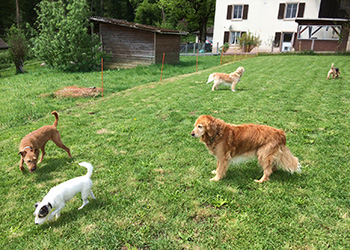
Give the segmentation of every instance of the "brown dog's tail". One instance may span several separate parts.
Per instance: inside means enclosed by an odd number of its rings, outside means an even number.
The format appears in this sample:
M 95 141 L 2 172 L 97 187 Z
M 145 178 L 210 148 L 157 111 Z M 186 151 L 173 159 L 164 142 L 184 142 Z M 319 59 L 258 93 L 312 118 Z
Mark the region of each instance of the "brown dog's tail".
M 58 122 L 59 116 L 58 118 L 58 113 L 56 111 L 52 111 L 51 115 L 52 113 L 55 117 L 55 120 L 53 124 L 53 126 L 57 128 Z
M 277 155 L 275 159 L 275 163 L 279 166 L 284 170 L 289 172 L 292 173 L 296 172 L 299 173 L 301 172 L 301 166 L 297 157 L 293 156 L 293 155 L 287 146 L 283 146 L 280 148 L 280 152 Z

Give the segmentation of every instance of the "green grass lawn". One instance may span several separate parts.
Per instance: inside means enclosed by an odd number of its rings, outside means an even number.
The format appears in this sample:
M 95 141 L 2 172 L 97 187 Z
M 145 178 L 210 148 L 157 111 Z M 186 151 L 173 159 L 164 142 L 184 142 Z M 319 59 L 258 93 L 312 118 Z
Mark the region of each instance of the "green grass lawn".
M 203 64 L 199 72 L 181 76 L 177 73 L 193 73 L 193 64 L 171 67 L 172 71 L 160 84 L 158 72 L 152 67 L 122 71 L 109 71 L 105 76 L 107 89 L 105 98 L 83 99 L 55 99 L 44 93 L 51 93 L 59 87 L 73 83 L 89 87 L 99 81 L 99 73 L 64 74 L 41 68 L 23 75 L 0 78 L 2 128 L 0 132 L 0 186 L 1 200 L 0 249 L 258 249 L 349 249 L 350 241 L 350 118 L 350 56 L 260 56 L 217 67 L 220 57 L 207 57 L 207 70 Z M 209 114 L 234 124 L 247 123 L 266 124 L 286 131 L 287 145 L 303 166 L 303 173 L 291 175 L 282 171 L 275 172 L 267 183 L 259 184 L 253 181 L 263 175 L 256 161 L 241 164 L 230 168 L 225 179 L 218 182 L 209 182 L 217 162 L 199 140 L 190 136 L 196 118 L 202 114 Z M 94 185 L 92 190 L 97 197 L 81 210 L 76 209 L 83 203 L 78 195 L 66 204 L 58 220 L 38 226 L 34 224 L 34 204 L 43 198 L 50 188 L 69 179 L 86 173 L 86 169 L 77 165 L 82 161 L 92 162 L 94 169 L 92 177 Z M 54 108 L 61 114 L 58 126 L 63 141 L 71 150 L 73 158 L 69 159 L 65 151 L 56 147 L 52 142 L 47 143 L 45 159 L 34 174 L 21 173 L 18 167 L 18 148 L 21 138 L 36 128 L 53 123 L 54 118 L 50 113 Z M 230 72 L 243 65 L 245 72 L 234 94 L 225 85 L 212 93 L 211 86 L 204 84 L 212 71 Z M 325 80 L 332 61 L 341 71 L 340 79 Z M 14 126 L 9 122 L 6 111 L 13 116 Z M 23 104 L 17 104 L 17 100 L 23 100 Z

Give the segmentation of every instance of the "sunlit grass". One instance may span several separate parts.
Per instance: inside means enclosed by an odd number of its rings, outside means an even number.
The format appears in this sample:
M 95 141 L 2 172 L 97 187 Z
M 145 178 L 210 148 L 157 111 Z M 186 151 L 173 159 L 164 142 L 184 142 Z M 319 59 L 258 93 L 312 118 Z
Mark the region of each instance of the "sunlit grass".
M 273 56 L 253 58 L 188 75 L 165 80 L 161 82 L 142 83 L 129 86 L 129 90 L 114 93 L 109 92 L 104 99 L 99 98 L 82 101 L 57 100 L 46 98 L 42 118 L 11 128 L 7 127 L 0 131 L 2 156 L 0 160 L 1 224 L 0 248 L 5 249 L 104 249 L 146 249 L 347 249 L 349 245 L 350 170 L 349 166 L 350 136 L 350 99 L 349 56 Z M 231 123 L 254 123 L 270 125 L 286 131 L 288 146 L 304 167 L 302 174 L 291 175 L 282 171 L 274 172 L 269 182 L 260 185 L 253 181 L 263 175 L 256 161 L 229 168 L 226 178 L 219 182 L 208 182 L 216 162 L 202 143 L 190 136 L 194 122 L 200 114 L 210 114 Z M 92 201 L 82 210 L 77 210 L 82 201 L 78 195 L 66 205 L 57 221 L 38 226 L 34 225 L 33 204 L 44 196 L 51 187 L 62 181 L 84 174 L 85 170 L 77 165 L 81 160 L 94 164 L 93 191 L 97 199 Z M 68 159 L 66 152 L 48 142 L 44 161 L 35 173 L 21 173 L 18 168 L 17 147 L 22 137 L 36 128 L 54 122 L 50 110 L 60 106 L 60 119 L 58 127 L 63 141 L 71 150 L 74 159 Z M 208 76 L 212 71 L 229 72 L 241 65 L 246 70 L 234 94 L 225 85 L 212 93 L 210 85 L 205 84 Z M 327 72 L 332 62 L 341 69 L 341 77 L 336 80 L 326 80 Z M 34 85 L 44 76 L 40 74 L 33 82 L 33 95 L 39 95 L 42 91 Z M 137 74 L 123 74 L 123 82 L 132 82 Z M 151 77 L 152 73 L 137 68 L 141 80 L 146 73 Z M 80 79 L 89 78 L 89 74 L 79 75 Z M 12 80 L 9 84 L 17 85 Z

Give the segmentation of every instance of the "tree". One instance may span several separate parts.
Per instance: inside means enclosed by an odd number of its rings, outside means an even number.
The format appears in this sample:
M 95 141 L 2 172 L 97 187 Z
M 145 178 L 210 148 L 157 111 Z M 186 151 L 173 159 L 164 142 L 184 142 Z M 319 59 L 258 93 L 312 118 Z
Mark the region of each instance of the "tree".
M 99 65 L 102 54 L 99 50 L 100 44 L 96 35 L 90 36 L 88 32 L 89 24 L 88 18 L 90 15 L 86 0 L 63 0 L 54 1 L 44 0 L 40 2 L 38 12 L 38 25 L 39 35 L 36 37 L 34 51 L 37 57 L 45 61 L 48 65 L 61 70 L 70 71 L 88 71 L 93 69 Z
M 159 0 L 160 6 L 164 7 L 167 17 L 167 21 L 173 22 L 173 24 L 176 28 L 178 20 L 179 21 L 185 19 L 188 23 L 188 28 L 191 32 L 199 30 L 199 38 L 200 42 L 205 42 L 206 36 L 207 24 L 213 19 L 215 11 L 215 0 Z
M 16 73 L 24 73 L 24 63 L 26 56 L 28 52 L 28 44 L 25 37 L 24 33 L 14 25 L 8 30 L 7 35 L 7 40 L 8 44 L 10 47 L 10 54 L 13 60 L 16 67 Z

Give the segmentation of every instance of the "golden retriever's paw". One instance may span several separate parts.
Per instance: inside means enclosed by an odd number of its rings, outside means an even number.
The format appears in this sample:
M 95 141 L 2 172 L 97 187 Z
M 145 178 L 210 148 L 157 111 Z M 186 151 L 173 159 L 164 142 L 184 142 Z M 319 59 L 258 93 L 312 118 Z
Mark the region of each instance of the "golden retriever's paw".
M 268 179 L 266 180 L 261 179 L 259 180 L 255 180 L 255 182 L 260 183 L 260 184 L 264 182 L 264 181 L 268 181 Z
M 215 177 L 210 179 L 210 181 L 219 181 L 221 179 L 216 176 Z
M 211 171 L 211 173 L 216 175 L 216 170 L 212 170 L 214 171 Z

